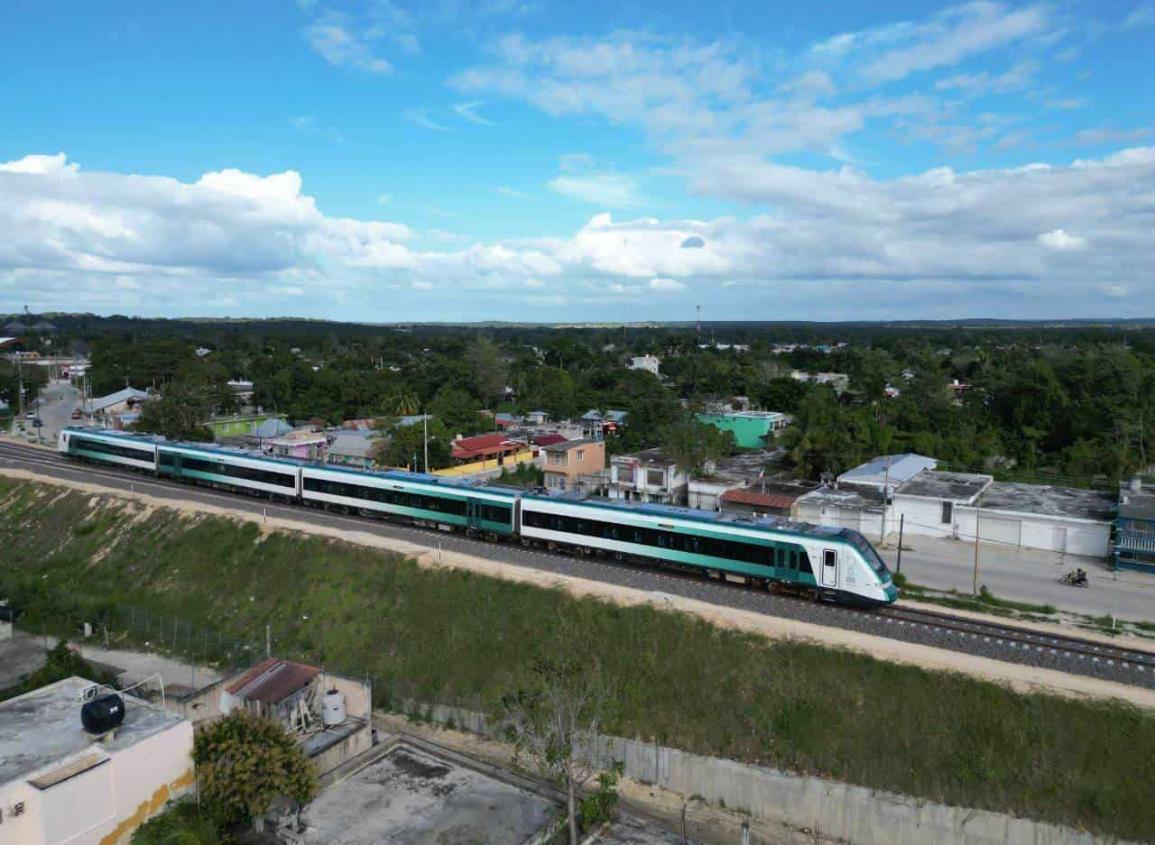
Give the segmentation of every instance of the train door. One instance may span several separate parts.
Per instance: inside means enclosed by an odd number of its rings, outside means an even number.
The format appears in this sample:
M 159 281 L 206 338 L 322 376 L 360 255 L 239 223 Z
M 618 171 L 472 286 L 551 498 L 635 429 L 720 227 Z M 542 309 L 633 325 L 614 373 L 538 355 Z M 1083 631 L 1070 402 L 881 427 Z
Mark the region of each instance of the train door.
M 837 588 L 838 582 L 838 560 L 837 551 L 833 549 L 823 549 L 821 581 L 823 587 Z
M 476 500 L 470 499 L 466 499 L 466 509 L 467 525 L 469 529 L 476 530 L 480 530 L 480 509 L 479 504 Z

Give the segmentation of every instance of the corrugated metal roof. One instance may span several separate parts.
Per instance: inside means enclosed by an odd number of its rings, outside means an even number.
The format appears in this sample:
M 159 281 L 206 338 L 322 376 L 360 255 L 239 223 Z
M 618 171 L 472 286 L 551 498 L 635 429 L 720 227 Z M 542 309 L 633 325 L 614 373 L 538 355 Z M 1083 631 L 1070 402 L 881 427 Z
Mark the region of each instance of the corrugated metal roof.
M 257 701 L 265 705 L 274 706 L 305 687 L 322 671 L 318 668 L 275 658 L 269 658 L 250 669 L 226 688 L 228 692 L 246 701 Z
M 738 488 L 726 491 L 720 497 L 722 501 L 769 509 L 789 510 L 792 506 L 797 497 L 783 494 L 767 493 L 752 489 L 744 488 Z

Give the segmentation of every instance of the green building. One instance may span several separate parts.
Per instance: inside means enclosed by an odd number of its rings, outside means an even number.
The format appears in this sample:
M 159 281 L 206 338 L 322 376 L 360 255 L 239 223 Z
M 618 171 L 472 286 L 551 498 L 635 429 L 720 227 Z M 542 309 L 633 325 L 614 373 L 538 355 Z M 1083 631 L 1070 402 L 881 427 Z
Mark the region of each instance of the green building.
M 697 415 L 697 420 L 702 423 L 711 425 L 722 431 L 729 431 L 733 433 L 738 448 L 760 448 L 765 446 L 774 438 L 774 433 L 786 426 L 788 421 L 784 413 L 769 411 L 738 411 L 723 413 L 703 413 Z

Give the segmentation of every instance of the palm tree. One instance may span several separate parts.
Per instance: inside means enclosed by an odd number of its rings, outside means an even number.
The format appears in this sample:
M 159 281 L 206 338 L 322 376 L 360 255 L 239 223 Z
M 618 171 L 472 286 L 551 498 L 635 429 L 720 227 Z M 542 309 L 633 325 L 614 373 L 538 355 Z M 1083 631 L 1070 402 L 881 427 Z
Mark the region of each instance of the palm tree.
M 420 400 L 412 390 L 406 387 L 399 387 L 385 397 L 383 404 L 386 412 L 394 416 L 409 416 L 417 413 L 420 406 Z

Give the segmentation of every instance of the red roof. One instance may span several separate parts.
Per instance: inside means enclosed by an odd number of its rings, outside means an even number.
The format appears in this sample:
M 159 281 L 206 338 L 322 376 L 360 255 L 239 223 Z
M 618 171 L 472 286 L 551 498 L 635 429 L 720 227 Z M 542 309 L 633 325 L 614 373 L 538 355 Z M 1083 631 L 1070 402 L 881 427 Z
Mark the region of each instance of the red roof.
M 567 442 L 569 438 L 557 433 L 549 433 L 533 436 L 532 441 L 535 445 L 543 447 L 557 444 Z
M 778 493 L 765 493 L 751 488 L 738 488 L 725 491 L 721 497 L 721 501 L 747 505 L 768 510 L 790 510 L 797 497 Z
M 227 691 L 245 700 L 256 701 L 272 706 L 279 703 L 306 686 L 321 670 L 315 667 L 274 658 L 268 658 L 245 673 L 237 680 L 227 687 Z
M 506 435 L 498 433 L 461 438 L 453 442 L 451 452 L 453 459 L 464 460 L 504 454 L 517 451 L 523 445 L 516 441 L 509 440 Z

